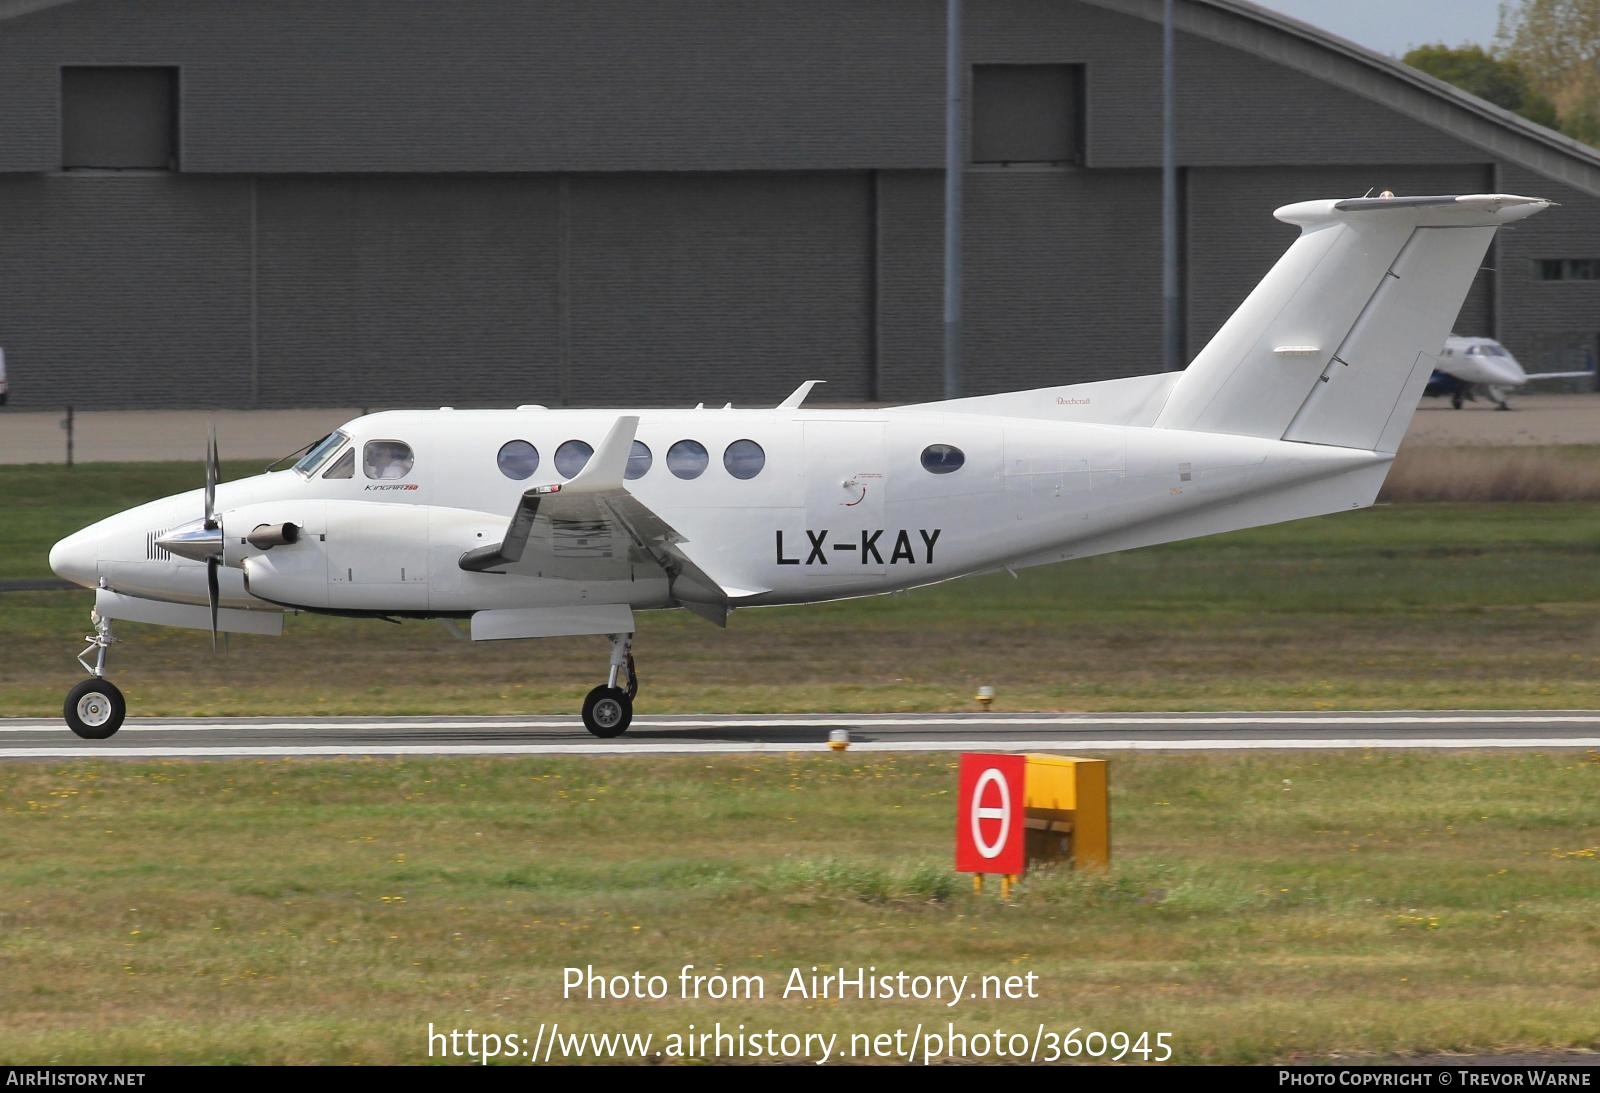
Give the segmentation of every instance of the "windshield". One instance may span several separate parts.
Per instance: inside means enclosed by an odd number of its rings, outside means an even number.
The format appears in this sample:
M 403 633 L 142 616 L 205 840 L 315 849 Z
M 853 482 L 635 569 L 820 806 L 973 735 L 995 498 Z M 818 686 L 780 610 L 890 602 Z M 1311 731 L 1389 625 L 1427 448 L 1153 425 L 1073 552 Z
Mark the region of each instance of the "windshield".
M 329 434 L 313 445 L 307 453 L 293 468 L 296 472 L 309 477 L 335 451 L 348 440 L 348 436 L 339 430 Z

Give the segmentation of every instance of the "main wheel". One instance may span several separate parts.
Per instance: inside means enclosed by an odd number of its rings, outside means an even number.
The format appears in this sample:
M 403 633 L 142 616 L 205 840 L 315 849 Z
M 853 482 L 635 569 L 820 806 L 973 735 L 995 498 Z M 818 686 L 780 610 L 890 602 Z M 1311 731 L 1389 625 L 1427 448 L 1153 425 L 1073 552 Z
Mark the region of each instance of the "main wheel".
M 126 701 L 119 689 L 108 681 L 100 678 L 92 678 L 83 681 L 69 691 L 64 703 L 63 715 L 70 729 L 81 738 L 97 740 L 109 738 L 117 732 L 123 722 L 126 712 Z
M 590 733 L 601 738 L 613 738 L 625 732 L 631 722 L 632 710 L 632 701 L 627 692 L 622 689 L 601 685 L 589 692 L 583 704 L 582 715 L 585 726 Z
M 1463 394 L 1458 390 L 1452 393 L 1451 402 L 1453 409 L 1460 410 L 1463 406 L 1464 401 Z

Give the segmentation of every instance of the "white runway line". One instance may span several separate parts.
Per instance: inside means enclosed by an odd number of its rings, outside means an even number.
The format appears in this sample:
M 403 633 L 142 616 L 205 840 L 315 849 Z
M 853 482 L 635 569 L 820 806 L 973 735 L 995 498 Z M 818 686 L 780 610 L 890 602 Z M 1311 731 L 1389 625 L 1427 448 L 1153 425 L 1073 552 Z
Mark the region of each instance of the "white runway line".
M 8 758 L 187 758 L 328 756 L 621 755 L 781 753 L 817 753 L 830 751 L 828 743 L 726 742 L 653 744 L 643 740 L 627 743 L 408 745 L 329 745 L 154 747 L 108 747 L 96 745 L 6 749 Z M 1478 738 L 1309 739 L 1149 740 L 1138 739 L 903 741 L 852 743 L 852 753 L 996 751 L 1182 751 L 1384 749 L 1448 750 L 1475 749 L 1600 748 L 1600 737 L 1570 738 Z
M 663 729 L 858 728 L 864 731 L 879 727 L 934 727 L 979 725 L 1033 727 L 1062 727 L 1127 724 L 1146 726 L 1375 725 L 1475 725 L 1590 724 L 1600 720 L 1600 714 L 1412 714 L 1330 715 L 1257 715 L 1147 716 L 1122 714 L 1021 717 L 1002 716 L 986 722 L 980 714 L 962 717 L 910 716 L 887 718 L 840 715 L 817 720 L 799 715 L 767 715 L 757 718 L 656 720 L 642 717 L 631 722 L 634 729 Z M 403 729 L 408 730 L 463 730 L 578 729 L 582 723 L 575 717 L 530 720 L 480 721 L 418 721 L 402 719 L 363 721 L 324 721 L 318 718 L 254 724 L 230 719 L 199 723 L 128 723 L 118 734 L 154 732 L 274 731 Z M 0 726 L 0 733 L 25 733 L 65 729 L 61 721 L 44 721 L 25 727 Z

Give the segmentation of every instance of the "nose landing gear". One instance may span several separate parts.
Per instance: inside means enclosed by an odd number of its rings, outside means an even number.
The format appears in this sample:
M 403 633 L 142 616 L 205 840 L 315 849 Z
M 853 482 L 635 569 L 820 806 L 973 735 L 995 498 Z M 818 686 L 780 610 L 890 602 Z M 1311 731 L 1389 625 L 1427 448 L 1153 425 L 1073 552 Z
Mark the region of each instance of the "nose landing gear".
M 612 647 L 607 683 L 591 690 L 583 702 L 582 715 L 586 729 L 598 738 L 614 738 L 625 732 L 631 723 L 633 699 L 638 691 L 638 681 L 631 649 L 633 634 L 611 634 Z M 618 687 L 619 680 L 625 677 L 626 689 Z
M 67 694 L 63 708 L 63 716 L 70 729 L 81 738 L 97 740 L 109 738 L 121 728 L 126 712 L 126 702 L 119 689 L 103 678 L 107 651 L 116 640 L 111 631 L 110 620 L 102 617 L 97 611 L 90 611 L 95 633 L 85 637 L 86 647 L 78 657 L 79 662 L 91 677 L 72 688 Z M 92 666 L 86 659 L 92 652 L 95 658 Z

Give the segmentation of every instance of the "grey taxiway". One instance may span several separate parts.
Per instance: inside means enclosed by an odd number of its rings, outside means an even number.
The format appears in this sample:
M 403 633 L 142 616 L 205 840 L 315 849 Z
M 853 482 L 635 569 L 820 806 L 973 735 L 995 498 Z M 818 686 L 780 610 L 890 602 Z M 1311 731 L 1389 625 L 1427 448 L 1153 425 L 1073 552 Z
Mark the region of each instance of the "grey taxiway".
M 683 753 L 800 752 L 826 750 L 836 729 L 847 732 L 851 752 L 970 751 L 1064 751 L 1318 749 L 1600 748 L 1600 711 L 1394 711 L 1386 712 L 1026 714 L 1022 713 L 747 715 L 642 716 L 624 737 L 602 741 L 587 734 L 576 718 L 537 716 L 449 717 L 295 717 L 130 719 L 116 736 L 102 742 L 77 739 L 56 719 L 0 718 L 0 759 L 135 758 L 233 758 L 284 756 L 660 754 Z

